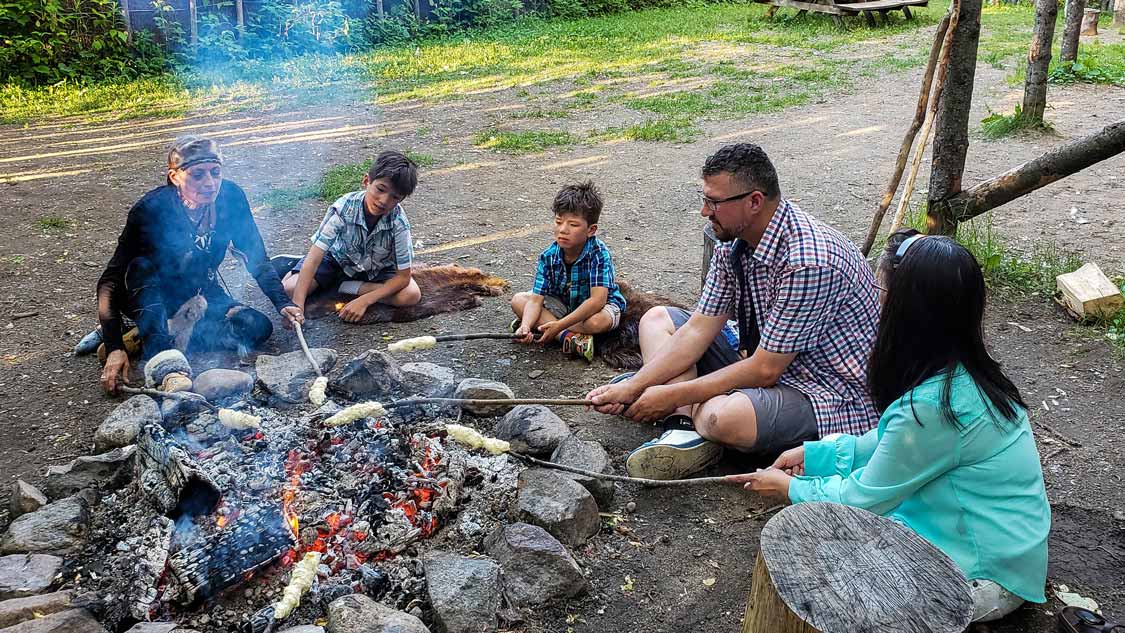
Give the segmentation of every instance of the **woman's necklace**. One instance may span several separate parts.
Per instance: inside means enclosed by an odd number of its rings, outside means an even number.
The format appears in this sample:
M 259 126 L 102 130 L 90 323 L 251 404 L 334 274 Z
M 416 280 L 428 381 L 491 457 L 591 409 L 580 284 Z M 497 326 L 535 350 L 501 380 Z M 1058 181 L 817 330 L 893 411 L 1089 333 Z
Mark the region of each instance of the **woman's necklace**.
M 214 202 L 201 205 L 194 205 L 190 203 L 180 193 L 180 200 L 189 220 L 193 225 L 193 240 L 196 247 L 200 250 L 205 251 L 209 249 L 214 232 L 215 216 Z

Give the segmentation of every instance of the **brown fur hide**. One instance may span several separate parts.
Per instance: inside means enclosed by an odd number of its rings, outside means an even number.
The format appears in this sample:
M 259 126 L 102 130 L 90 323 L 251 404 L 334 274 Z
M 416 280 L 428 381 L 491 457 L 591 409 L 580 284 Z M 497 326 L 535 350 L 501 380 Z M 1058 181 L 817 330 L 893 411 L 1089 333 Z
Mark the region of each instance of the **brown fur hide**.
M 419 304 L 407 307 L 397 307 L 381 304 L 370 306 L 359 323 L 366 324 L 386 322 L 410 322 L 438 314 L 478 308 L 481 296 L 498 296 L 508 288 L 508 282 L 499 277 L 485 273 L 478 269 L 463 267 L 455 264 L 445 265 L 433 265 L 415 264 L 412 274 L 421 291 L 422 298 Z M 306 303 L 306 312 L 309 318 L 318 319 L 338 312 L 337 304 L 345 304 L 355 297 L 333 291 L 315 292 Z
M 639 321 L 648 310 L 658 306 L 672 306 L 688 309 L 672 299 L 658 295 L 637 291 L 627 284 L 619 281 L 620 288 L 626 300 L 627 307 L 621 318 L 620 325 L 616 330 L 595 336 L 595 353 L 613 368 L 627 370 L 635 370 L 640 368 L 643 361 L 639 346 Z

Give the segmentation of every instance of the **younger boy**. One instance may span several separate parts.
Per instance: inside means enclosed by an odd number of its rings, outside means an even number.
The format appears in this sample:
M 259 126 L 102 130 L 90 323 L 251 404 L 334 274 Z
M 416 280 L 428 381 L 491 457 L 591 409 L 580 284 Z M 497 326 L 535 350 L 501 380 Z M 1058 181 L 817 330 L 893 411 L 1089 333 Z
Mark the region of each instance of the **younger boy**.
M 350 323 L 360 322 L 368 307 L 378 302 L 396 306 L 416 305 L 421 299 L 420 289 L 412 277 L 412 239 L 409 221 L 400 203 L 414 192 L 417 181 L 417 165 L 400 152 L 388 151 L 379 154 L 362 181 L 363 189 L 343 195 L 329 208 L 312 240 L 313 244 L 306 256 L 298 261 L 282 280 L 284 289 L 302 313 L 307 296 L 318 288 L 336 289 L 341 293 L 356 296 L 339 310 L 340 319 Z
M 512 308 L 517 317 L 511 326 L 519 342 L 544 344 L 556 340 L 562 343 L 564 351 L 592 360 L 594 352 L 593 335 L 606 332 L 618 327 L 626 302 L 616 282 L 610 251 L 595 235 L 602 206 L 602 199 L 591 181 L 567 186 L 558 192 L 553 204 L 555 241 L 540 255 L 533 291 L 516 293 L 512 300 Z M 532 332 L 540 332 L 536 339 Z

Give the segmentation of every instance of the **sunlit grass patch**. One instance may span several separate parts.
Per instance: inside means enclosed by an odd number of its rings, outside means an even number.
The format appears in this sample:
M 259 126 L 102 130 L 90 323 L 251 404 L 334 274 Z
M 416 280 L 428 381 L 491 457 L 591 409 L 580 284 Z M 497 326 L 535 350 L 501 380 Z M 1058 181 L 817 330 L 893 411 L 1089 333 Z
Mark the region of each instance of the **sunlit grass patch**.
M 533 130 L 529 131 L 514 131 L 494 129 L 488 129 L 477 133 L 473 138 L 473 145 L 483 149 L 489 149 L 516 154 L 542 152 L 548 148 L 569 145 L 576 142 L 574 136 L 567 132 Z
M 618 140 L 629 140 L 649 142 L 673 142 L 680 143 L 692 141 L 702 133 L 690 119 L 679 117 L 666 118 L 650 120 L 629 126 L 613 127 L 604 130 L 591 133 L 590 140 L 594 142 L 600 142 Z
M 993 112 L 981 121 L 981 131 L 984 137 L 993 140 L 1009 136 L 1021 132 L 1050 132 L 1054 130 L 1050 124 L 1042 120 L 1034 120 L 1024 114 L 1021 107 L 1017 105 L 1013 114 L 1009 115 Z

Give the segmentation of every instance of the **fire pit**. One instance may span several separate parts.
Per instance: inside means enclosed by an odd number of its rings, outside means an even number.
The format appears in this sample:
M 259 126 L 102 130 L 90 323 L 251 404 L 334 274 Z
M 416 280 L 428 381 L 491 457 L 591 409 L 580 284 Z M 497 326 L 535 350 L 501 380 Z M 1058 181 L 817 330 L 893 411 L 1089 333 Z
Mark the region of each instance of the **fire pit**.
M 501 457 L 474 456 L 443 440 L 445 418 L 438 409 L 399 411 L 385 417 L 360 419 L 340 427 L 327 427 L 321 422 L 340 407 L 331 401 L 316 411 L 303 412 L 248 405 L 246 410 L 262 418 L 261 429 L 235 430 L 225 427 L 216 416 L 203 412 L 173 430 L 150 423 L 138 436 L 133 483 L 99 500 L 86 548 L 68 566 L 81 602 L 110 630 L 123 631 L 139 621 L 174 620 L 202 631 L 272 631 L 281 624 L 273 612 L 291 569 L 308 552 L 318 552 L 317 587 L 291 616 L 294 623 L 321 620 L 329 600 L 359 592 L 406 610 L 425 601 L 421 565 L 409 549 L 418 541 L 432 536 L 456 514 L 465 482 L 500 481 L 499 489 L 510 492 L 517 469 Z M 481 500 L 502 509 L 501 495 Z

